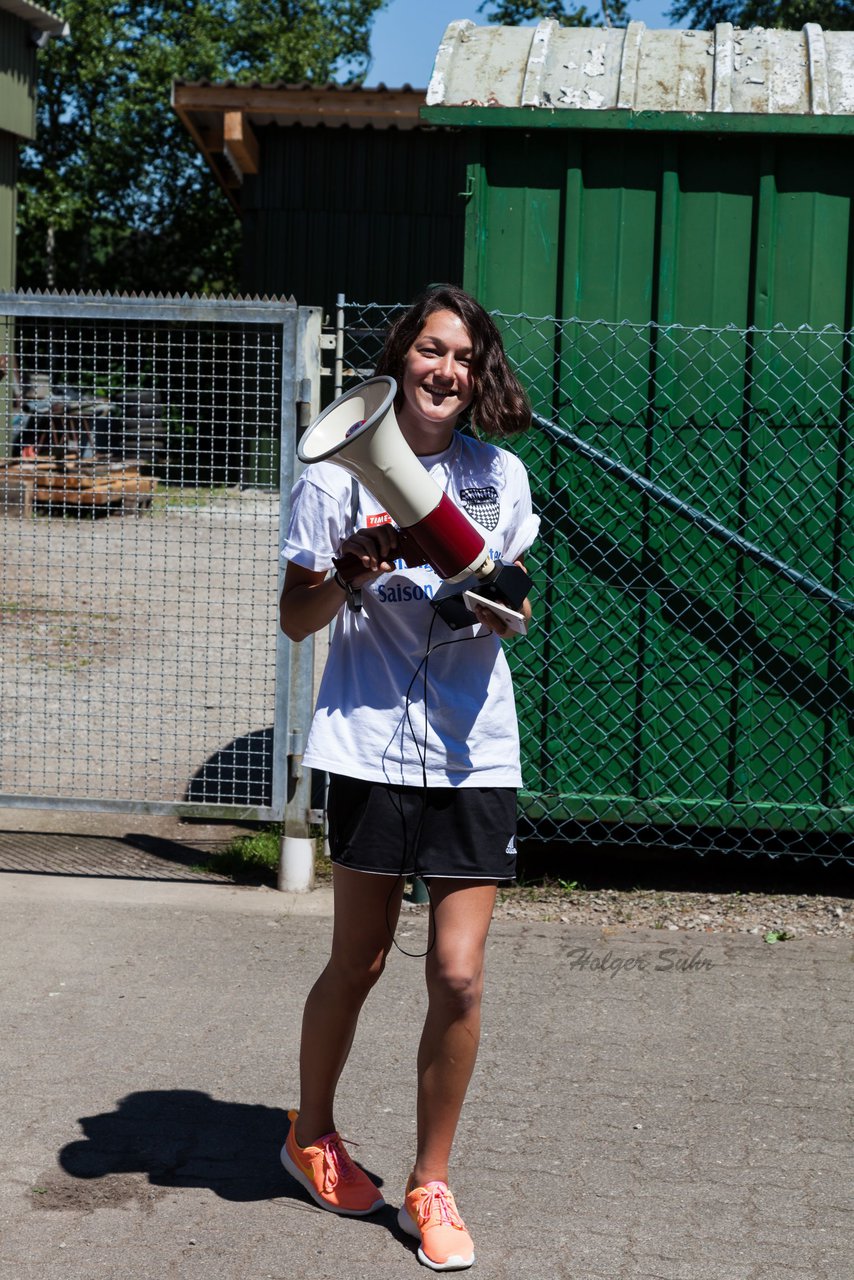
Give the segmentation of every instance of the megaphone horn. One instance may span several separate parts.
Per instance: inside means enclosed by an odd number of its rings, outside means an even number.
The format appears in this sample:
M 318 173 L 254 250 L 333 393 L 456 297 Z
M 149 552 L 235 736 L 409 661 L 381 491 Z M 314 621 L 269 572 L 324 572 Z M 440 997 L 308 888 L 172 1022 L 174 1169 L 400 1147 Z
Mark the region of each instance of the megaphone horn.
M 493 573 L 494 565 L 483 536 L 436 483 L 408 445 L 399 428 L 393 406 L 398 389 L 396 379 L 383 375 L 367 380 L 335 400 L 311 425 L 298 445 L 297 455 L 305 464 L 327 460 L 338 465 L 355 477 L 378 499 L 402 533 L 416 543 L 424 560 L 444 579 L 453 583 L 474 575 L 482 579 Z

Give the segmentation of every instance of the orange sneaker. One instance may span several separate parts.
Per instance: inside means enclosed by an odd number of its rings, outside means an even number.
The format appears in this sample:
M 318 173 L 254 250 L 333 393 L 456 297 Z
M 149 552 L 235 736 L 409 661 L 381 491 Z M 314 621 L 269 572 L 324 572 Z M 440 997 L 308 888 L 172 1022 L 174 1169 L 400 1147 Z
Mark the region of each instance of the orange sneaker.
M 384 1207 L 385 1202 L 377 1186 L 351 1159 L 338 1133 L 334 1132 L 317 1139 L 315 1143 L 303 1148 L 297 1145 L 295 1137 L 296 1111 L 292 1110 L 288 1114 L 291 1125 L 281 1152 L 281 1161 L 286 1169 L 308 1192 L 318 1205 L 337 1214 L 349 1216 L 366 1216 Z
M 398 1220 L 400 1228 L 421 1241 L 417 1257 L 425 1265 L 436 1271 L 462 1270 L 473 1265 L 475 1258 L 472 1240 L 459 1213 L 452 1194 L 444 1181 L 431 1181 L 425 1186 L 414 1186 L 411 1176 L 406 1187 L 404 1204 L 399 1211 Z

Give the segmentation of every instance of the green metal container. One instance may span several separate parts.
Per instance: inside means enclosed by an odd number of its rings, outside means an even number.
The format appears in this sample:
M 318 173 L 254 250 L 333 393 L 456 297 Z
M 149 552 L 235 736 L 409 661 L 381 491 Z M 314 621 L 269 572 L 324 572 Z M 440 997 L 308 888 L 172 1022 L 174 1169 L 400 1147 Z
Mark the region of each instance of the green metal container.
M 854 834 L 852 654 L 854 650 L 854 449 L 850 436 L 851 336 L 854 276 L 854 33 L 790 32 L 648 32 L 637 22 L 624 31 L 480 28 L 457 22 L 446 32 L 423 115 L 430 123 L 460 126 L 469 137 L 465 284 L 488 307 L 503 313 L 508 348 L 538 412 L 649 484 L 644 490 L 537 432 L 523 444 L 546 534 L 535 554 L 542 620 L 520 661 L 543 677 L 521 700 L 528 810 L 533 817 Z M 742 544 L 711 533 L 679 504 L 724 525 Z

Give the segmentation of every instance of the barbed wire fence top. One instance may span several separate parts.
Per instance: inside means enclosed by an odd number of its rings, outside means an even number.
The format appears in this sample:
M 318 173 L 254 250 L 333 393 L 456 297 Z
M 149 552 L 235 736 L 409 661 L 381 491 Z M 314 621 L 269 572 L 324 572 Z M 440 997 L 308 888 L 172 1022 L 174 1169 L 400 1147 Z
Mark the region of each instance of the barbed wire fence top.
M 854 672 L 854 456 L 851 435 L 852 334 L 838 329 L 742 329 L 589 321 L 496 314 L 507 352 L 530 396 L 536 419 L 530 433 L 510 444 L 525 460 L 543 527 L 531 554 L 535 623 L 528 638 L 507 647 L 515 672 L 523 754 L 522 832 L 530 838 L 647 845 L 854 860 Z M 388 326 L 403 306 L 347 303 L 339 346 L 342 389 L 371 375 Z

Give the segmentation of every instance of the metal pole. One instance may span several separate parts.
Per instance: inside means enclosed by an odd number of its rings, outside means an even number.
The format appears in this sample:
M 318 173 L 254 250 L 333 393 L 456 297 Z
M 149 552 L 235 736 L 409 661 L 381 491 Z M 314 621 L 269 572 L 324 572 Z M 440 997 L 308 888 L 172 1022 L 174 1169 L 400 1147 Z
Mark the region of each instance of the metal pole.
M 288 701 L 287 712 L 288 735 L 286 799 L 280 849 L 278 889 L 288 892 L 305 892 L 313 887 L 315 843 L 309 828 L 310 776 L 302 767 L 304 736 L 310 719 L 313 697 L 314 640 L 310 637 L 297 644 L 286 640 L 288 669 L 287 690 Z M 283 539 L 289 514 L 291 489 L 296 475 L 296 444 L 299 433 L 307 427 L 312 417 L 320 375 L 320 318 L 309 309 L 300 309 L 293 362 L 292 403 L 295 410 L 292 435 L 282 441 L 282 491 L 281 514 Z M 280 580 L 283 576 L 284 566 L 280 566 Z
M 345 293 L 339 293 L 336 298 L 336 313 L 335 334 L 336 340 L 334 370 L 334 395 L 336 399 L 342 394 L 343 386 L 344 323 L 345 315 L 344 307 L 345 303 Z
M 309 796 L 308 775 L 302 767 L 303 737 L 301 730 L 292 730 L 289 736 L 288 769 L 289 798 L 282 830 L 277 888 L 286 892 L 306 892 L 314 886 L 314 841 L 309 834 L 308 821 Z M 297 667 L 305 667 L 298 661 L 303 652 L 295 645 L 290 649 L 297 659 Z M 299 685 L 300 681 L 298 676 L 291 686 Z

